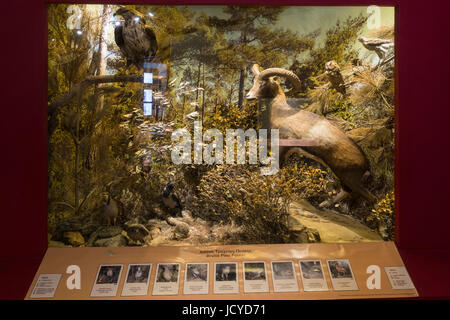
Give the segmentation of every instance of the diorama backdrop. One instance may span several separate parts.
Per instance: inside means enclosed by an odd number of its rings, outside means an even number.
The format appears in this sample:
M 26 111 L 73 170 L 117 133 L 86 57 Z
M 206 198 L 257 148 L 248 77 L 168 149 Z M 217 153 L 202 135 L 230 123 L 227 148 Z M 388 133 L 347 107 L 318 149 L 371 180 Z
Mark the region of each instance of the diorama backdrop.
M 394 7 L 228 6 L 180 6 L 49 4 L 48 10 L 48 240 L 51 247 L 175 245 L 269 243 L 353 242 L 394 240 L 395 40 Z M 189 139 L 188 160 L 176 165 L 173 157 L 179 141 L 172 136 L 182 130 L 192 137 L 201 123 L 203 130 L 215 130 L 212 149 L 214 155 L 232 152 L 224 137 L 229 129 L 280 129 L 280 138 L 312 139 L 318 146 L 286 149 L 280 155 L 281 169 L 273 175 L 264 176 L 255 164 L 232 164 L 217 160 L 213 163 L 191 161 L 191 148 Z M 263 86 L 289 91 L 286 103 L 283 93 L 267 94 Z M 261 71 L 270 68 L 271 76 L 258 76 Z M 209 147 L 204 135 L 204 148 Z

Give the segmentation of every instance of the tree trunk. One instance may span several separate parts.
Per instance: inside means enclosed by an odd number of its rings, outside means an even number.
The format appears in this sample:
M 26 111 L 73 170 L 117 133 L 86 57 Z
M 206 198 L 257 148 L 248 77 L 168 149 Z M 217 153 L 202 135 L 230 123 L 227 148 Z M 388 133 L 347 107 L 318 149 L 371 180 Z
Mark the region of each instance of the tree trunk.
M 205 69 L 204 71 L 205 66 L 203 63 L 203 68 L 202 85 L 203 90 L 202 93 L 202 106 L 201 110 L 202 114 L 201 117 L 203 123 L 204 114 L 205 102 L 205 90 L 206 92 L 205 83 Z
M 109 5 L 104 5 L 103 8 L 101 23 L 100 30 L 99 40 L 98 55 L 98 64 L 97 75 L 100 76 L 106 74 L 106 64 L 107 46 L 105 41 L 107 37 L 107 28 L 108 20 L 110 9 Z M 97 84 L 95 90 L 96 110 L 102 110 L 104 102 L 104 95 L 98 95 L 98 90 L 103 84 Z
M 244 91 L 245 73 L 245 69 L 243 68 L 241 68 L 240 73 L 239 86 L 239 90 L 238 95 L 239 93 L 238 100 L 238 108 L 242 108 L 244 96 Z
M 74 171 L 74 202 L 75 214 L 78 214 L 79 196 L 79 173 L 80 151 L 80 122 L 81 102 L 81 98 L 82 94 L 79 90 L 77 100 L 77 111 L 76 130 L 73 138 L 75 146 L 75 150 Z
M 83 90 L 86 86 L 99 83 L 126 82 L 142 82 L 143 80 L 142 76 L 138 75 L 104 75 L 102 76 L 89 76 L 87 77 L 79 83 L 71 87 L 67 93 L 63 95 L 58 97 L 51 102 L 48 107 L 48 135 L 50 139 L 50 137 L 56 128 L 58 123 L 57 116 L 61 107 L 68 104 L 79 93 Z
M 197 90 L 200 87 L 201 75 L 201 65 L 202 65 L 200 61 L 199 60 L 198 69 L 198 73 L 197 86 Z M 195 111 L 198 111 L 198 106 L 199 94 L 199 90 L 196 91 L 196 101 L 197 103 L 195 107 Z

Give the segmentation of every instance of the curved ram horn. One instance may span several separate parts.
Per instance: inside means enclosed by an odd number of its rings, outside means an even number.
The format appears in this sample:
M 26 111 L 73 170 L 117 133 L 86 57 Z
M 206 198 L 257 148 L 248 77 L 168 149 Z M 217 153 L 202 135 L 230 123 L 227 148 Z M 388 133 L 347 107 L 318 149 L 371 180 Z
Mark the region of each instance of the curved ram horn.
M 260 73 L 259 65 L 258 64 L 254 64 L 252 67 L 252 69 L 251 69 L 253 74 L 256 76 L 258 76 Z
M 292 89 L 286 92 L 294 92 L 298 91 L 301 87 L 301 82 L 299 78 L 291 71 L 285 69 L 279 68 L 268 68 L 270 69 L 266 69 L 259 73 L 259 76 L 263 79 L 267 79 L 268 77 L 277 76 L 283 77 L 287 78 L 290 82 L 292 86 Z

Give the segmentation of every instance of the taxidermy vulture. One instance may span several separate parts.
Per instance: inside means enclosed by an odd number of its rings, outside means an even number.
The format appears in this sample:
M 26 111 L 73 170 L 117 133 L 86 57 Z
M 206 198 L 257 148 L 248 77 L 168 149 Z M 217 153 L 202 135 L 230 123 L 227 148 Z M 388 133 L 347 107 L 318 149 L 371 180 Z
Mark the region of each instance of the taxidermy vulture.
M 124 19 L 124 23 L 116 26 L 114 31 L 115 37 L 115 41 L 120 50 L 127 60 L 127 67 L 133 64 L 139 69 L 143 68 L 144 59 L 150 61 L 155 57 L 158 47 L 156 37 L 154 32 L 150 26 L 146 25 L 145 16 L 136 10 L 120 7 L 113 16 L 120 16 Z
M 373 39 L 360 36 L 358 39 L 366 49 L 370 51 L 374 51 L 378 56 L 380 60 L 379 59 L 379 64 L 383 62 L 389 49 L 393 47 L 394 45 L 393 41 L 392 40 L 373 38 Z

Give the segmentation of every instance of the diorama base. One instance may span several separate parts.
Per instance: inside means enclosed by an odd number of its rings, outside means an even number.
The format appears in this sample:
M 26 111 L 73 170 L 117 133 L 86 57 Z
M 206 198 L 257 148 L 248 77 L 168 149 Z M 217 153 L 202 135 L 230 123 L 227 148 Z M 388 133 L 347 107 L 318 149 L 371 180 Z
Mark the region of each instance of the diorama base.
M 24 299 L 39 298 L 35 291 L 43 277 L 48 280 L 41 286 L 48 288 L 42 292 L 50 292 L 50 296 L 40 298 L 65 300 L 66 299 L 127 299 L 230 300 L 270 300 L 386 298 L 417 297 L 418 293 L 410 281 L 402 260 L 393 242 L 372 242 L 368 243 L 310 244 L 237 245 L 203 246 L 118 247 L 112 248 L 87 247 L 83 248 L 49 248 Z M 186 294 L 185 281 L 186 263 L 208 263 L 208 280 L 202 294 Z M 124 295 L 124 285 L 129 285 L 129 265 L 151 265 L 144 293 L 138 296 Z M 221 279 L 215 268 L 219 262 L 232 264 L 237 262 L 237 293 L 226 293 L 219 294 L 215 293 L 215 287 Z M 97 290 L 97 296 L 93 298 L 94 286 L 99 286 L 100 265 L 122 265 L 115 284 L 115 291 L 105 290 L 111 296 L 99 296 L 103 290 Z M 158 273 L 160 264 L 179 265 L 177 281 L 172 284 L 171 295 L 164 295 L 164 291 L 155 291 L 155 285 L 161 285 L 159 278 L 163 272 Z M 295 275 L 289 274 L 296 283 L 293 287 L 284 287 L 294 292 L 279 292 L 280 279 L 285 279 L 281 273 L 275 274 L 273 261 L 284 262 L 292 262 Z M 244 263 L 253 262 L 265 262 L 265 273 L 262 277 L 268 287 L 251 284 L 250 273 L 244 272 Z M 322 268 L 323 283 L 324 287 L 320 288 L 314 285 L 315 276 L 308 276 L 300 266 L 300 261 L 319 261 Z M 336 261 L 347 261 L 350 267 L 350 274 L 336 272 Z M 273 289 L 277 281 L 277 289 Z M 75 288 L 78 281 L 79 288 Z M 315 289 L 324 291 L 310 291 Z M 56 289 L 51 289 L 52 284 Z

